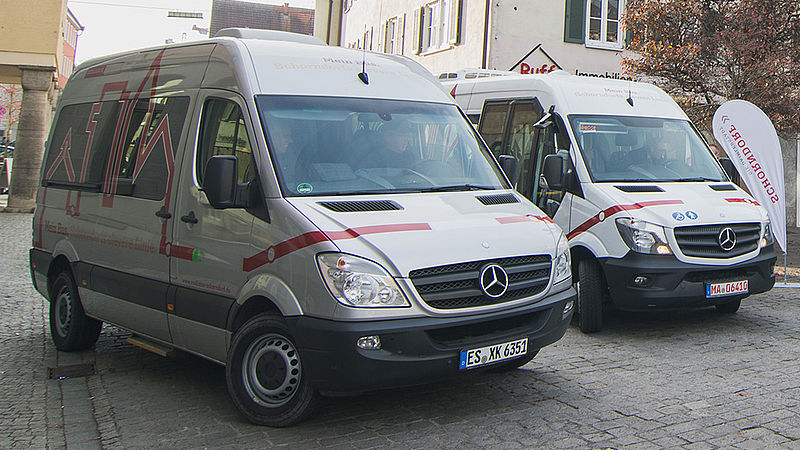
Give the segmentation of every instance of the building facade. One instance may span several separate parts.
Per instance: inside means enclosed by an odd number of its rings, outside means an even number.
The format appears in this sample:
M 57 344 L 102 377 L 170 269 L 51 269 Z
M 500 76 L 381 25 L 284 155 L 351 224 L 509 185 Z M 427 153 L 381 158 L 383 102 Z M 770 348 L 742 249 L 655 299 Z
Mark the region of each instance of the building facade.
M 210 36 L 214 37 L 220 29 L 232 27 L 274 30 L 292 32 L 307 35 L 312 35 L 314 31 L 314 19 L 315 13 L 313 9 L 290 7 L 288 3 L 281 5 L 271 5 L 235 0 L 214 0 L 212 4 L 212 10 L 210 26 Z
M 625 0 L 349 0 L 342 0 L 341 31 L 340 45 L 408 56 L 418 61 L 434 73 L 452 72 L 465 67 L 501 70 L 511 70 L 521 73 L 547 72 L 558 69 L 574 73 L 615 78 L 624 77 L 620 63 L 625 52 L 625 34 L 622 22 Z
M 84 29 L 72 12 L 68 8 L 62 22 L 61 33 L 62 40 L 61 47 L 57 60 L 57 84 L 58 88 L 63 88 L 74 69 L 78 37 Z

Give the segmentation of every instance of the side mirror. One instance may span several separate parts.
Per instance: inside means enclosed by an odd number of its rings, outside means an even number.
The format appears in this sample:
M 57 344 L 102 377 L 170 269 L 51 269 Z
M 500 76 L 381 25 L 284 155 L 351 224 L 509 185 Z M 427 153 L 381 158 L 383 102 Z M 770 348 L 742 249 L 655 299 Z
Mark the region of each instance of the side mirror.
M 203 189 L 212 207 L 219 209 L 231 208 L 236 206 L 237 178 L 237 161 L 234 156 L 226 155 L 212 156 L 206 164 L 203 183 Z
M 510 155 L 499 155 L 498 160 L 501 168 L 511 183 L 512 185 L 516 185 L 518 176 L 518 160 L 514 157 Z
M 719 162 L 730 179 L 737 185 L 739 181 L 739 175 L 732 161 L 728 158 L 719 158 Z
M 552 154 L 545 156 L 544 161 L 542 174 L 546 181 L 549 188 L 555 190 L 565 190 L 564 181 L 565 177 L 564 170 L 564 159 L 562 155 L 556 154 Z

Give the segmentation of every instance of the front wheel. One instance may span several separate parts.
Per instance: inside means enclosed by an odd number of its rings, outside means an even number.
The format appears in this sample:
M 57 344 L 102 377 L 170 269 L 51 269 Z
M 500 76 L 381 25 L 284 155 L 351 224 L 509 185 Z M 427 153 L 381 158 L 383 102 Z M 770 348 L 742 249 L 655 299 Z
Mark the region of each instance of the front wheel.
M 255 424 L 276 427 L 290 426 L 303 420 L 311 413 L 318 399 L 318 395 L 310 385 L 302 364 L 302 358 L 286 326 L 279 316 L 264 314 L 250 319 L 234 335 L 228 355 L 226 367 L 226 376 L 229 393 L 235 405 L 248 420 Z
M 77 289 L 72 276 L 69 272 L 63 271 L 57 275 L 52 284 L 50 291 L 50 328 L 53 341 L 57 349 L 63 351 L 75 351 L 87 349 L 93 346 L 100 334 L 102 327 L 102 322 L 85 315 Z
M 601 331 L 603 318 L 603 283 L 601 269 L 596 260 L 587 258 L 580 261 L 578 267 L 577 304 L 577 320 L 580 330 L 585 333 Z

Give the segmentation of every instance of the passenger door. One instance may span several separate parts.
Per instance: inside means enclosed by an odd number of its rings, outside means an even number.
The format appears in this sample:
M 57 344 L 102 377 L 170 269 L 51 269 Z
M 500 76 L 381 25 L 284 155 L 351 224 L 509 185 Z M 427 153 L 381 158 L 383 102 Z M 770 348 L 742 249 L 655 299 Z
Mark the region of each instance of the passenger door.
M 556 152 L 554 127 L 533 127 L 544 117 L 544 110 L 537 98 L 501 100 L 489 100 L 485 102 L 478 130 L 488 144 L 491 140 L 492 151 L 495 156 L 510 155 L 516 158 L 519 164 L 516 187 L 519 192 L 532 201 L 550 217 L 555 216 L 565 195 L 565 191 L 547 189 L 541 178 L 544 157 Z
M 189 96 L 137 98 L 121 102 L 114 139 L 107 148 L 111 149 L 106 158 L 96 158 L 98 162 L 105 161 L 105 174 L 94 229 L 82 237 L 95 243 L 94 250 L 85 259 L 95 266 L 91 269 L 90 303 L 93 315 L 132 330 L 167 342 L 171 340 L 166 317 L 170 267 L 168 254 L 172 233 L 174 194 L 173 183 L 177 178 L 176 169 L 180 163 L 180 145 L 190 101 Z
M 254 216 L 243 208 L 213 209 L 201 189 L 205 165 L 213 155 L 234 155 L 238 163 L 238 181 L 240 185 L 258 179 L 252 151 L 255 141 L 245 103 L 241 97 L 227 91 L 203 90 L 200 95 L 199 115 L 195 117 L 193 136 L 197 136 L 196 142 L 187 146 L 187 157 L 182 167 L 175 212 L 174 244 L 171 252 L 173 267 L 175 291 L 171 293 L 169 323 L 175 344 L 221 361 L 225 360 L 225 330 L 228 313 L 240 289 L 246 280 L 246 275 L 242 268 L 243 255 L 249 254 Z

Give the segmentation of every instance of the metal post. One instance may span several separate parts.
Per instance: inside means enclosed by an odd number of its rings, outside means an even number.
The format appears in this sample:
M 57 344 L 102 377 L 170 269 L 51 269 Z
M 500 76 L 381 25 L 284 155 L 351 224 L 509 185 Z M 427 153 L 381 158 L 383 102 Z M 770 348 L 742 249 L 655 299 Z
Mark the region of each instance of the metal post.
M 784 284 L 787 284 L 788 286 L 788 273 L 787 256 L 787 252 L 784 252 Z

